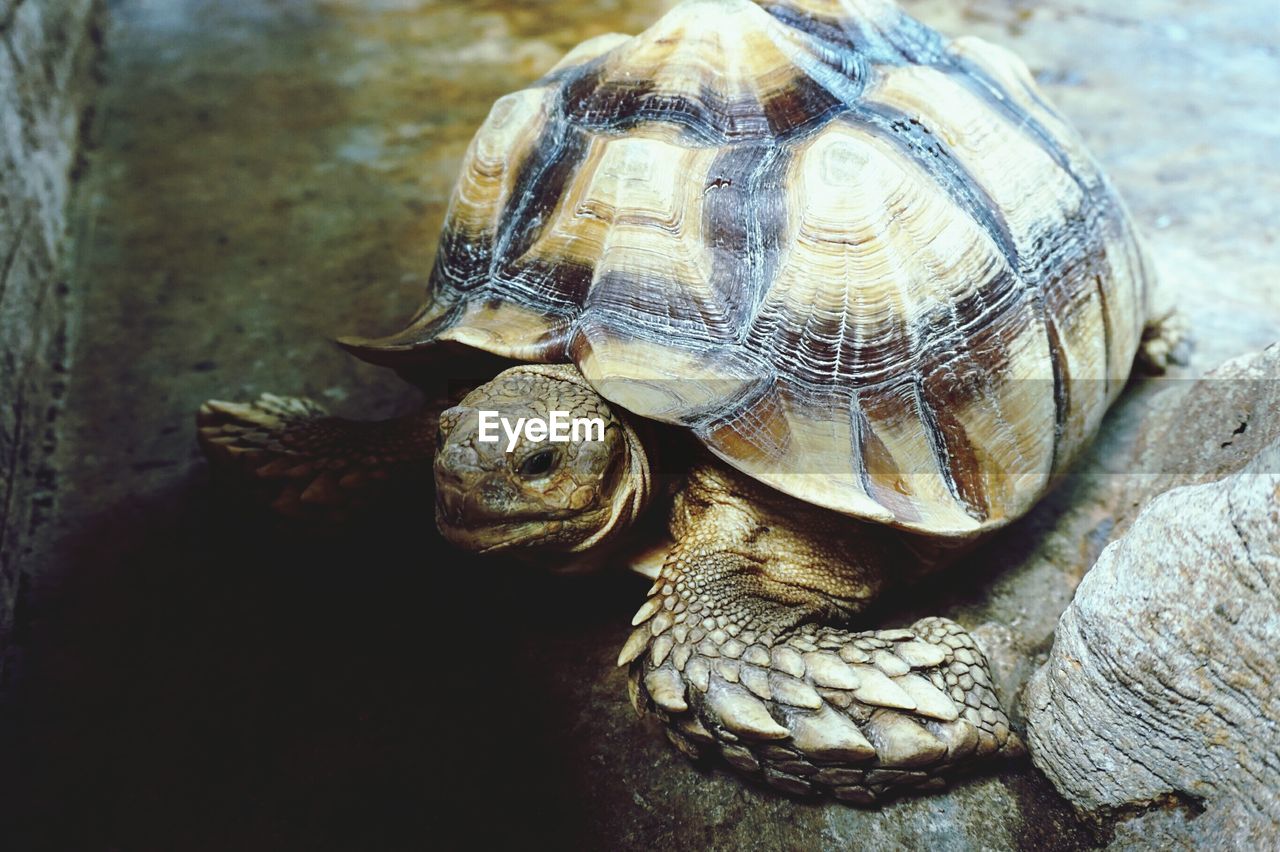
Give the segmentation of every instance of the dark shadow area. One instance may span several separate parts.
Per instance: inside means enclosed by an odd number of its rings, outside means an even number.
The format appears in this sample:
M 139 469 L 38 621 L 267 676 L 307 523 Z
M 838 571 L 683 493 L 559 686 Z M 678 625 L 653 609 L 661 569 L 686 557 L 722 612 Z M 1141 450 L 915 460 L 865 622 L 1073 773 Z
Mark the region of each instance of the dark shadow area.
M 2 710 L 5 849 L 410 849 L 465 825 L 473 841 L 489 844 L 570 843 L 582 828 L 566 763 L 543 734 L 564 725 L 547 689 L 552 670 L 538 646 L 620 624 L 638 591 L 615 578 L 553 581 L 515 566 L 479 565 L 442 545 L 428 518 L 390 515 L 333 536 L 276 528 L 215 506 L 200 475 L 64 539 L 58 583 L 42 585 L 27 603 L 29 644 Z

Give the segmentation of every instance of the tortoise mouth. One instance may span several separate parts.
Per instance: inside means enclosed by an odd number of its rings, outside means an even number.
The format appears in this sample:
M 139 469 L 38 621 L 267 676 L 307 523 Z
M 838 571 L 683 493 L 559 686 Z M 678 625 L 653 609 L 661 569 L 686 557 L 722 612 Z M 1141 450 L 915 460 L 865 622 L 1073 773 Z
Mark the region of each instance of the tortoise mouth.
M 445 520 L 437 512 L 437 525 L 442 535 L 451 545 L 470 552 L 482 555 L 497 553 L 535 542 L 539 536 L 536 525 L 530 522 L 519 524 L 492 524 L 477 528 L 452 524 Z
M 543 546 L 553 548 L 564 543 L 560 535 L 566 528 L 565 520 L 578 514 L 570 510 L 556 510 L 507 514 L 499 517 L 476 517 L 474 513 L 464 511 L 465 501 L 454 495 L 454 499 L 449 499 L 447 490 L 442 488 L 437 492 L 436 507 L 436 524 L 442 536 L 455 547 L 479 554 L 491 554 L 513 549 Z

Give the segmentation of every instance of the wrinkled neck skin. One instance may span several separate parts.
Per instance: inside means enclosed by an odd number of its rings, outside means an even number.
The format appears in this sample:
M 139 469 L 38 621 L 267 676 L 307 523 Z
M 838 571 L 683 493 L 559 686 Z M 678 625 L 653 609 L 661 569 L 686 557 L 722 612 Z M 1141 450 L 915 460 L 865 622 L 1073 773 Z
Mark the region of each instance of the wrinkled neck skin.
M 669 519 L 674 497 L 685 484 L 690 469 L 699 462 L 710 461 L 709 454 L 681 428 L 621 415 L 628 428 L 628 459 L 624 482 L 635 482 L 631 488 L 621 490 L 614 505 L 619 508 L 606 531 L 558 558 L 550 558 L 546 549 L 530 548 L 511 552 L 512 557 L 555 575 L 574 576 L 621 568 L 653 580 L 674 545 Z
M 626 439 L 626 455 L 619 476 L 619 485 L 610 504 L 611 508 L 608 518 L 598 532 L 567 550 L 564 558 L 545 561 L 545 567 L 555 575 L 575 575 L 593 573 L 620 560 L 629 561 L 629 553 L 639 547 L 644 547 L 640 533 L 647 530 L 655 514 L 645 511 L 654 503 L 655 489 L 654 472 L 649 453 L 637 430 L 626 415 L 618 415 Z M 530 560 L 545 560 L 546 555 L 535 546 L 522 556 Z

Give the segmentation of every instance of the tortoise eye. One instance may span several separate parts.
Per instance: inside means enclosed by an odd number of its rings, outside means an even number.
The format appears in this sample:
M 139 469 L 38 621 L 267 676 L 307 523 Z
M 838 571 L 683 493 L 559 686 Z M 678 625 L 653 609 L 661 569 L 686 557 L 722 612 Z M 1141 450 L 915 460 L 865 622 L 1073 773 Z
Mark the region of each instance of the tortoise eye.
M 520 476 L 531 479 L 545 476 L 553 469 L 556 459 L 556 452 L 551 449 L 545 449 L 528 456 L 519 464 L 517 471 Z

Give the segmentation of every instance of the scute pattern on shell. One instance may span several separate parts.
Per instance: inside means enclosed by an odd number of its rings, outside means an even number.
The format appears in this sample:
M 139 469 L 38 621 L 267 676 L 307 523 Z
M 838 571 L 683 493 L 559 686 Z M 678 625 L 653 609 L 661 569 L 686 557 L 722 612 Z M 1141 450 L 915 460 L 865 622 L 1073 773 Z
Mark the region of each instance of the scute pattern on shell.
M 965 536 L 1001 525 L 1025 512 L 1091 434 L 1126 379 L 1146 317 L 1149 272 L 1126 211 L 1073 129 L 1046 103 L 1018 58 L 976 38 L 946 39 L 881 0 L 698 0 L 679 6 L 638 37 L 602 36 L 578 46 L 538 83 L 499 100 L 472 142 L 448 213 L 427 305 L 405 332 L 350 346 L 358 355 L 387 364 L 443 339 L 526 361 L 575 362 L 599 393 L 638 415 L 687 426 L 721 459 L 788 494 L 855 516 L 939 536 Z

